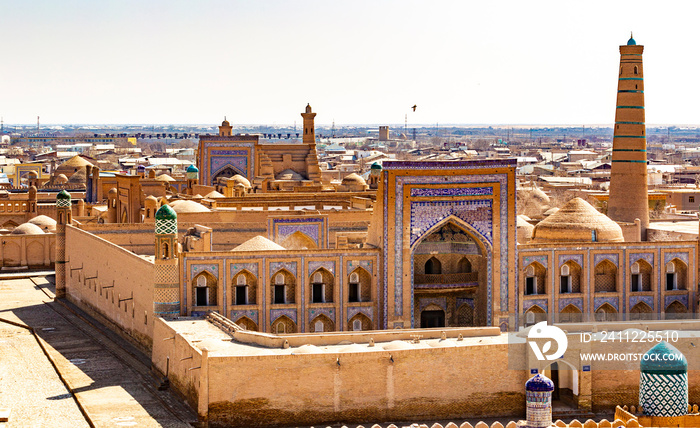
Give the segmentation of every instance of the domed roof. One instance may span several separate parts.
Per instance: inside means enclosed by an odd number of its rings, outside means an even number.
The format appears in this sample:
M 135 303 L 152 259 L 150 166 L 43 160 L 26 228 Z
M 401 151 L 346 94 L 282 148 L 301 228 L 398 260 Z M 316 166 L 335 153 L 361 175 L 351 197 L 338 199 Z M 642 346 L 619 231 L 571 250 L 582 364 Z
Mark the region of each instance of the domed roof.
M 46 230 L 55 231 L 57 222 L 52 218 L 45 215 L 40 215 L 33 218 L 27 222 L 39 226 L 42 230 Z
M 68 183 L 75 184 L 81 184 L 85 182 L 87 177 L 85 169 L 81 169 L 76 172 L 69 178 Z
M 623 242 L 624 240 L 620 226 L 581 198 L 574 198 L 558 211 L 536 225 L 533 234 L 533 243 L 561 242 L 592 242 L 595 234 L 595 242 Z
M 235 175 L 229 178 L 229 181 L 232 181 L 237 184 L 242 184 L 244 187 L 249 188 L 251 187 L 250 181 L 246 178 L 239 174 L 235 174 Z
M 68 182 L 68 179 L 66 175 L 64 174 L 58 174 L 55 178 L 55 183 L 58 184 L 64 184 Z
M 228 122 L 225 117 L 224 122 L 223 120 L 221 126 L 230 126 L 229 120 Z
M 630 38 L 627 43 L 628 46 L 631 46 L 636 45 L 636 42 L 631 32 Z
M 36 171 L 31 171 L 26 174 L 25 178 L 30 179 L 34 179 L 38 178 L 38 175 Z
M 645 353 L 640 364 L 640 369 L 643 373 L 652 374 L 682 374 L 687 373 L 687 361 L 684 355 L 676 348 L 672 345 L 664 341 L 662 341 Z
M 166 175 L 165 173 L 160 175 L 154 180 L 168 182 L 172 182 L 177 181 L 167 174 Z
M 60 190 L 62 191 L 57 194 L 57 199 L 64 200 L 69 200 L 71 199 L 71 195 L 65 190 Z
M 171 205 L 175 212 L 179 214 L 182 213 L 191 213 L 206 212 L 210 212 L 210 209 L 199 203 L 191 200 L 178 200 L 172 202 Z
M 88 166 L 94 166 L 94 165 L 79 155 L 76 155 L 71 158 L 59 166 L 57 169 L 70 168 L 78 168 Z
M 27 235 L 44 234 L 44 231 L 38 226 L 34 224 L 28 223 L 23 223 L 15 228 L 10 234 L 17 235 Z
M 540 392 L 553 391 L 554 389 L 554 383 L 550 379 L 543 375 L 538 373 L 527 381 L 525 385 L 526 391 L 536 391 Z
M 191 173 L 199 172 L 198 168 L 193 164 L 191 164 L 186 170 L 186 172 Z
M 276 176 L 276 180 L 290 180 L 297 181 L 304 180 L 304 177 L 295 171 L 294 171 L 290 169 L 287 169 L 282 171 Z
M 156 202 L 157 204 L 158 200 L 154 195 L 150 195 L 146 197 L 145 200 L 150 201 Z
M 355 173 L 351 173 L 343 178 L 341 183 L 344 185 L 349 185 L 347 184 L 356 185 L 366 185 L 366 182 L 362 177 Z
M 552 207 L 544 212 L 543 215 L 543 216 L 547 217 L 558 212 L 559 210 L 560 209 L 556 207 Z
M 530 188 L 529 193 L 530 197 L 534 199 L 542 205 L 549 205 L 551 201 L 550 200 L 549 196 L 543 191 L 539 188 L 536 187 L 531 189 Z
M 236 252 L 243 251 L 274 251 L 285 250 L 287 249 L 274 242 L 262 236 L 259 235 L 244 242 L 230 251 Z
M 534 230 L 534 226 L 527 221 L 524 215 L 519 215 L 516 217 L 517 235 L 517 239 L 518 243 L 527 243 L 531 239 Z
M 381 170 L 382 168 L 382 167 L 378 162 L 374 162 L 371 166 L 370 169 L 375 170 Z
M 177 214 L 173 209 L 173 208 L 166 204 L 165 204 L 158 209 L 155 216 L 156 220 L 176 220 L 177 218 Z
M 216 191 L 212 191 L 205 196 L 205 198 L 220 198 L 224 197 L 224 195 Z

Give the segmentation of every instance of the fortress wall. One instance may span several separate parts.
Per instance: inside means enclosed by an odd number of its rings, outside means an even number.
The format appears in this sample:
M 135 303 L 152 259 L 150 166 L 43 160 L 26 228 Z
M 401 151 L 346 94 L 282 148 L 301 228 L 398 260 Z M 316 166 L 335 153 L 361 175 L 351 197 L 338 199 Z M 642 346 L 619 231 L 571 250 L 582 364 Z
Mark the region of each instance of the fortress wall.
M 151 349 L 153 329 L 153 293 L 154 263 L 100 237 L 72 226 L 66 226 L 66 286 L 67 298 L 85 310 L 98 317 L 116 330 L 122 331 L 139 345 L 147 349 Z

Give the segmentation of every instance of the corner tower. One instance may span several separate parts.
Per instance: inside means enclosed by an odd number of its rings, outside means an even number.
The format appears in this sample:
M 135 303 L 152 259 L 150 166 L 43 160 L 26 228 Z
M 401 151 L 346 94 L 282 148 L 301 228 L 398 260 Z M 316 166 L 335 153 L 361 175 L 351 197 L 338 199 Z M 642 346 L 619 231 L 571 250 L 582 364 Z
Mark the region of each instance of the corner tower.
M 641 222 L 642 241 L 646 239 L 646 230 L 649 224 L 647 185 L 647 166 L 645 120 L 643 69 L 642 60 L 643 46 L 637 45 L 635 40 L 631 37 L 625 46 L 619 46 L 621 55 L 618 85 L 610 185 L 610 194 L 607 214 L 611 219 L 621 222 L 633 222 L 638 218 Z
M 179 272 L 179 264 L 177 234 L 177 213 L 167 204 L 160 207 L 155 215 L 155 272 L 153 310 L 155 316 L 162 317 L 177 317 L 180 313 Z

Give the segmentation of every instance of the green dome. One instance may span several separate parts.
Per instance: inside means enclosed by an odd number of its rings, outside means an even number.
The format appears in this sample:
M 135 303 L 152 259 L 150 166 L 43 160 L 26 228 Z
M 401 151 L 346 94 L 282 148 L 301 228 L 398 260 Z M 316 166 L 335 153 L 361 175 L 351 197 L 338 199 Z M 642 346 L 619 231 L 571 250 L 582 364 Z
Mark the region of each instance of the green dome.
M 684 355 L 672 345 L 666 342 L 662 341 L 645 353 L 642 359 L 640 366 L 641 372 L 651 374 L 682 374 L 687 373 L 687 361 Z
M 381 170 L 382 168 L 382 166 L 378 163 L 376 162 L 371 165 L 370 169 L 376 169 Z
M 62 200 L 71 200 L 71 195 L 65 190 L 60 190 L 62 191 L 58 193 L 57 198 L 57 199 Z
M 165 204 L 159 208 L 155 215 L 155 219 L 158 220 L 175 220 L 177 219 L 177 215 L 175 211 L 169 205 Z
M 191 164 L 186 170 L 187 173 L 192 173 L 199 172 L 198 168 L 193 164 Z

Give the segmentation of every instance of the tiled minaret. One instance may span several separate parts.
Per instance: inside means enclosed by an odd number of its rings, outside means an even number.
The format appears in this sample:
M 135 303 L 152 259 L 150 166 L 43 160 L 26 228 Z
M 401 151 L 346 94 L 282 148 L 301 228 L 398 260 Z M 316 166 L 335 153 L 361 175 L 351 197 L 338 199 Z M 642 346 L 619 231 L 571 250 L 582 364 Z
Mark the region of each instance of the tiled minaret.
M 66 242 L 65 237 L 66 225 L 72 223 L 72 207 L 71 196 L 65 189 L 57 194 L 56 203 L 57 214 L 56 235 L 56 253 L 55 272 L 56 290 L 55 294 L 57 298 L 61 298 L 65 297 L 66 291 Z
M 167 204 L 160 207 L 155 215 L 155 269 L 154 292 L 154 315 L 158 317 L 177 317 L 180 313 L 179 270 L 177 216 L 174 210 Z
M 643 46 L 636 44 L 635 40 L 631 37 L 625 46 L 619 46 L 621 55 L 615 121 L 609 198 L 607 215 L 615 221 L 632 223 L 638 218 L 641 222 L 641 236 L 644 241 L 649 222 L 647 187 L 647 169 L 644 92 L 642 57 Z

